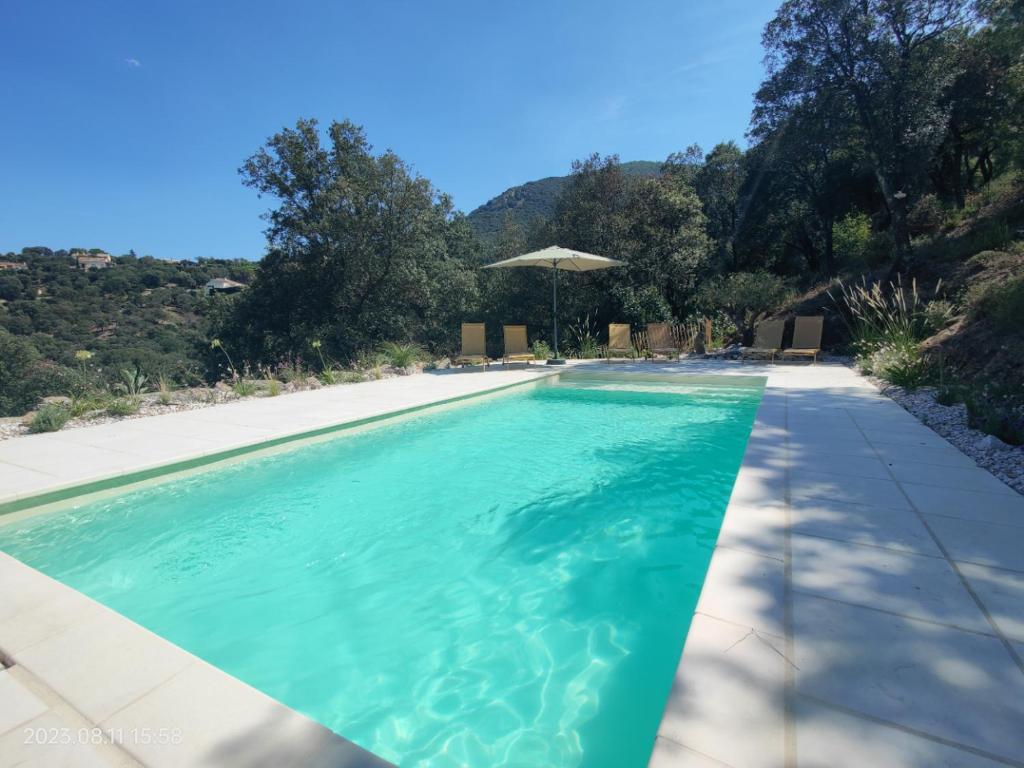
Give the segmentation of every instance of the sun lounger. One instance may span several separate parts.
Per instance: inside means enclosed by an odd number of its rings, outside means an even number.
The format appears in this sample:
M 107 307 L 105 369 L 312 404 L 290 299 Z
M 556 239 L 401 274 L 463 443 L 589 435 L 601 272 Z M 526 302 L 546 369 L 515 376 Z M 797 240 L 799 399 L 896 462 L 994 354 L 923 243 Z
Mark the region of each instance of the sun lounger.
M 752 357 L 768 358 L 773 362 L 776 354 L 781 350 L 783 333 L 785 326 L 785 320 L 767 320 L 759 324 L 756 329 L 754 345 L 741 349 L 741 357 L 745 359 Z
M 792 346 L 782 351 L 782 357 L 792 356 L 799 357 L 812 357 L 812 364 L 816 362 L 817 353 L 820 353 L 824 316 L 810 316 L 808 317 L 797 317 L 795 320 Z
M 461 353 L 455 360 L 455 365 L 478 364 L 483 364 L 487 367 L 490 361 L 486 354 L 486 332 L 484 323 L 463 323 L 461 327 Z
M 615 356 L 630 357 L 635 357 L 635 352 L 631 340 L 631 330 L 629 324 L 609 323 L 608 337 L 609 341 L 604 351 L 604 358 L 610 358 Z
M 504 341 L 503 363 L 516 362 L 531 362 L 536 358 L 527 343 L 527 329 L 525 325 L 503 325 Z

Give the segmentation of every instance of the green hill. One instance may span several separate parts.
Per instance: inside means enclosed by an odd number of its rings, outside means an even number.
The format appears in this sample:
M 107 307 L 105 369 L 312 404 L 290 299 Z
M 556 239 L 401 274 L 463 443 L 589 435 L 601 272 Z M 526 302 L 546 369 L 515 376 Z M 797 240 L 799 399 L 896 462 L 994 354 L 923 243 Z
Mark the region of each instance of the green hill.
M 553 176 L 529 182 L 510 188 L 468 214 L 467 219 L 477 234 L 485 240 L 492 238 L 499 232 L 506 217 L 513 223 L 526 227 L 536 221 L 550 218 L 569 176 Z M 623 174 L 637 176 L 653 176 L 660 173 L 661 163 L 652 161 L 633 161 L 620 164 Z

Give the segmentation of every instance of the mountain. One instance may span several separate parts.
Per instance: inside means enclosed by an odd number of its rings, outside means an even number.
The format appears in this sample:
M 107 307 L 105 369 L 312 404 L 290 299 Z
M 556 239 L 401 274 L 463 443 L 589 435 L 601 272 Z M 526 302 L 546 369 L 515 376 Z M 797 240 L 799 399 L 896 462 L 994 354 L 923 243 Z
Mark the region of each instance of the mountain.
M 559 198 L 570 176 L 554 176 L 527 182 L 509 189 L 470 212 L 466 218 L 478 235 L 485 239 L 491 239 L 500 231 L 506 216 L 513 222 L 525 227 L 538 220 L 549 218 L 554 212 Z M 661 163 L 652 161 L 633 161 L 620 164 L 620 168 L 626 175 L 639 176 L 654 176 L 660 173 Z

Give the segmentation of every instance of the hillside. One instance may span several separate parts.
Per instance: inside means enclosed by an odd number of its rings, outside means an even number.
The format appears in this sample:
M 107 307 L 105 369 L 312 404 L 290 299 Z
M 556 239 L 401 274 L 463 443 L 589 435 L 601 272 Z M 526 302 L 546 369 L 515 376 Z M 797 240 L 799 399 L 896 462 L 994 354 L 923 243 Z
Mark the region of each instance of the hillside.
M 506 218 L 512 223 L 527 227 L 536 221 L 550 218 L 569 176 L 551 176 L 512 187 L 469 213 L 467 218 L 476 233 L 485 240 L 492 238 L 499 232 Z M 633 161 L 620 164 L 621 171 L 628 176 L 652 176 L 660 173 L 661 163 L 652 161 Z
M 0 254 L 0 355 L 45 361 L 39 374 L 62 380 L 86 375 L 111 381 L 138 365 L 153 379 L 160 373 L 183 384 L 193 382 L 205 373 L 201 352 L 206 348 L 204 322 L 226 302 L 222 296 L 207 297 L 203 285 L 215 276 L 248 283 L 256 264 L 241 260 L 164 261 L 150 257 L 123 256 L 109 257 L 94 249 L 90 258 L 110 259 L 108 267 L 81 269 L 68 251 L 45 248 L 27 248 L 18 253 Z M 22 413 L 25 403 L 3 403 L 10 392 L 0 392 L 0 416 Z M 53 381 L 39 381 L 40 391 L 58 389 Z

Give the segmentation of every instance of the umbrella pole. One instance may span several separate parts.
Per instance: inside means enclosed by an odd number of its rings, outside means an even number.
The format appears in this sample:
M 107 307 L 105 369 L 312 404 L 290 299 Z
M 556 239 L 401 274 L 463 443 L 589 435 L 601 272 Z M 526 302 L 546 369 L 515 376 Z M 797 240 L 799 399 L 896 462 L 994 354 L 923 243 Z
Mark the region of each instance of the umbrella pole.
M 555 359 L 559 359 L 558 344 L 557 302 L 557 297 L 558 273 L 557 262 L 553 262 L 553 270 L 554 274 L 553 283 L 553 327 L 554 353 Z

